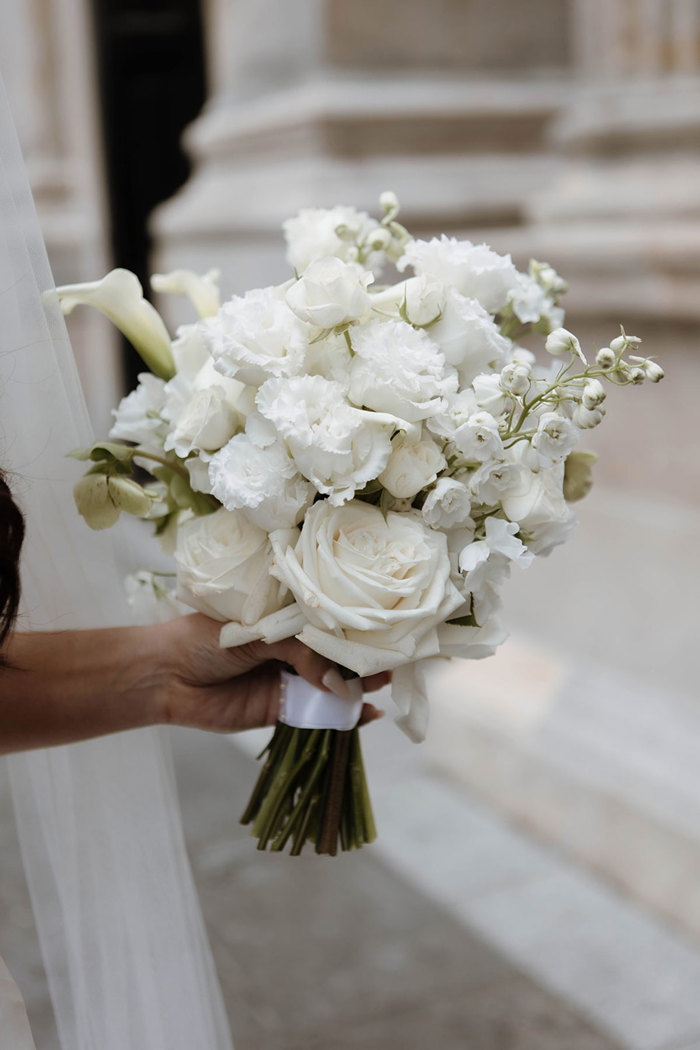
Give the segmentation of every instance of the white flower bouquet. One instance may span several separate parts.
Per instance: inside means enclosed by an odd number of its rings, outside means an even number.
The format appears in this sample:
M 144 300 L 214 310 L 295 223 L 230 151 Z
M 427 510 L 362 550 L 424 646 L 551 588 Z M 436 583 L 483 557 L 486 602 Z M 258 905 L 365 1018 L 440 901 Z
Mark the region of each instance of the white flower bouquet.
M 152 278 L 154 290 L 189 295 L 200 319 L 170 335 L 133 274 L 117 269 L 98 282 L 58 289 L 64 312 L 84 302 L 108 314 L 135 345 L 149 369 L 117 409 L 110 439 L 73 454 L 92 463 L 74 490 L 79 511 L 94 529 L 112 525 L 122 510 L 151 521 L 162 542 L 174 552 L 177 599 L 223 622 L 222 646 L 295 637 L 336 663 L 346 678 L 391 670 L 399 725 L 414 741 L 424 737 L 428 718 L 422 661 L 435 657 L 485 658 L 506 638 L 499 617 L 499 588 L 514 564 L 523 568 L 567 539 L 575 523 L 569 504 L 590 490 L 593 455 L 575 450 L 581 433 L 604 419 L 605 381 L 624 386 L 663 377 L 657 363 L 634 355 L 640 340 L 623 332 L 588 362 L 576 337 L 562 327 L 564 283 L 550 266 L 532 261 L 526 274 L 487 246 L 448 238 L 415 241 L 399 223 L 396 197 L 385 192 L 380 221 L 349 207 L 304 210 L 283 225 L 295 276 L 280 286 L 257 289 L 220 304 L 215 272 L 200 277 L 185 270 Z M 243 822 L 252 822 L 260 847 L 299 853 L 308 840 L 323 854 L 359 847 L 375 837 L 357 730 L 362 694 L 349 680 L 344 698 L 321 692 L 286 674 L 282 712 Z M 376 281 L 388 262 L 407 275 L 386 285 Z M 520 344 L 543 338 L 548 365 Z M 135 467 L 152 475 L 146 484 L 134 478 Z

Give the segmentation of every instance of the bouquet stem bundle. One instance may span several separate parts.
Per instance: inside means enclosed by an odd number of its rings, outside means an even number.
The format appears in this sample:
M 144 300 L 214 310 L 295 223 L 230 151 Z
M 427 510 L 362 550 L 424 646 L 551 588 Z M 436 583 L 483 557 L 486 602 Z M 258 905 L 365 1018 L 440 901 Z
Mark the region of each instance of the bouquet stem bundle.
M 282 851 L 291 842 L 290 855 L 299 855 L 307 842 L 313 843 L 317 854 L 336 855 L 339 847 L 344 851 L 358 849 L 376 839 L 376 830 L 366 781 L 358 726 L 348 731 L 327 729 L 301 729 L 278 722 L 272 738 L 259 757 L 265 760 L 247 807 L 241 818 L 241 824 L 251 825 L 260 850 Z

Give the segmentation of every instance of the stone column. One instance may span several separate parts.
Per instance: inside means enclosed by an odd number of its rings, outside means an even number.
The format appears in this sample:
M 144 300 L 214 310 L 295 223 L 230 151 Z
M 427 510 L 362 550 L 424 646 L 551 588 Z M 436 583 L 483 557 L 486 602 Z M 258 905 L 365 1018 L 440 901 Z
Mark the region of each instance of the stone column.
M 569 59 L 565 8 L 556 0 L 532 0 L 526 12 L 512 0 L 457 2 L 450 0 L 274 0 L 209 0 L 206 6 L 210 41 L 211 101 L 185 137 L 196 171 L 184 190 L 154 214 L 157 267 L 220 265 L 229 291 L 272 282 L 286 276 L 279 223 L 300 207 L 348 203 L 374 210 L 381 190 L 394 189 L 403 203 L 403 219 L 418 231 L 520 223 L 525 197 L 554 174 L 555 160 L 545 142 L 545 129 L 566 93 L 565 70 Z
M 0 35 L 0 68 L 3 72 L 56 284 L 99 278 L 108 268 L 106 214 L 97 111 L 97 89 L 87 0 L 3 0 L 3 31 Z M 70 319 L 70 333 L 93 423 L 100 434 L 109 426 L 111 409 L 121 389 L 121 371 L 116 340 L 108 323 L 93 311 L 83 310 Z
M 580 315 L 639 317 L 673 323 L 700 322 L 700 0 L 575 0 L 573 21 L 578 90 L 552 126 L 552 140 L 566 161 L 557 179 L 532 196 L 527 209 L 532 226 L 522 237 L 522 249 L 549 258 L 571 278 L 570 310 Z

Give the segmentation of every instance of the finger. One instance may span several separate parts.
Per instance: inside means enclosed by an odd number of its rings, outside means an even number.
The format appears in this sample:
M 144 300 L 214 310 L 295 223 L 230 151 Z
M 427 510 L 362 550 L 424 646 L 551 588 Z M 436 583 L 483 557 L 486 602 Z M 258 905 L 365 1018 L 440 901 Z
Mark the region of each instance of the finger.
M 358 724 L 361 726 L 384 717 L 385 713 L 382 709 L 378 709 L 372 703 L 364 703 L 361 715 Z
M 383 671 L 361 679 L 364 692 L 374 692 L 384 687 L 390 683 L 392 679 L 392 675 L 391 671 Z

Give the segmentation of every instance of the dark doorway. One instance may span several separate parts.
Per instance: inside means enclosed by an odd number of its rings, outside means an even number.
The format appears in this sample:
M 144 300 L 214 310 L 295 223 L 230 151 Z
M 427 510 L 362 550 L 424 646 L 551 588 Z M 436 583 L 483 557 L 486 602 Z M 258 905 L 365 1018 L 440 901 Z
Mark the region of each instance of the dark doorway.
M 144 287 L 148 288 L 150 244 L 146 226 L 148 216 L 155 205 L 171 196 L 189 175 L 189 163 L 179 144 L 183 129 L 200 111 L 205 98 L 205 78 L 201 0 L 92 0 L 93 6 L 109 198 L 113 262 L 136 272 Z M 135 352 L 125 345 L 127 382 L 133 387 L 137 372 L 143 368 Z

